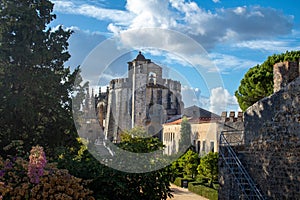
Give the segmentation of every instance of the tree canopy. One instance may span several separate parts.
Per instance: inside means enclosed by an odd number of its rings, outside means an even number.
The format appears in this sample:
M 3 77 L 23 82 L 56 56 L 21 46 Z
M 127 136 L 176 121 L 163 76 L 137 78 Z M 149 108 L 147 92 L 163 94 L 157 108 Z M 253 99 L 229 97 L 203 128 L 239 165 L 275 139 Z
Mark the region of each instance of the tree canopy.
M 83 171 L 89 170 L 89 173 L 83 178 L 94 178 L 90 185 L 90 189 L 92 189 L 97 198 L 104 199 L 130 199 L 134 200 L 147 199 L 156 200 L 166 199 L 171 196 L 170 181 L 173 175 L 169 167 L 167 167 L 154 171 L 143 173 L 131 173 L 119 171 L 105 166 L 96 161 L 94 158 L 90 158 L 84 162 L 84 166 L 80 166 L 85 169 Z M 148 153 L 162 148 L 163 146 L 162 142 L 157 138 L 153 137 L 145 137 L 147 134 L 145 130 L 140 127 L 136 127 L 131 130 L 124 132 L 121 137 L 121 142 L 117 145 L 124 150 L 136 153 Z M 79 177 L 82 176 L 82 171 L 78 171 L 78 165 L 76 164 L 72 164 L 72 168 L 78 172 L 75 172 Z M 132 168 L 136 163 L 132 163 Z
M 191 175 L 193 179 L 194 176 L 197 175 L 197 167 L 199 163 L 199 155 L 191 150 L 190 148 L 187 152 L 171 164 L 172 168 L 172 169 L 176 176 Z
M 238 101 L 240 108 L 244 111 L 249 107 L 259 100 L 263 98 L 272 94 L 273 92 L 273 67 L 276 63 L 284 61 L 298 61 L 300 57 L 300 51 L 294 51 L 288 52 L 280 54 L 275 54 L 268 57 L 266 61 L 259 65 L 253 67 L 248 70 L 241 81 L 240 85 L 235 93 L 235 95 Z
M 218 180 L 218 162 L 219 156 L 217 152 L 209 152 L 208 154 L 202 157 L 201 156 L 200 163 L 197 169 L 199 174 L 207 178 L 211 187 L 212 187 L 213 183 L 213 182 Z
M 188 149 L 191 145 L 191 126 L 186 117 L 183 117 L 181 124 L 181 126 L 180 130 L 181 136 L 179 142 L 179 148 L 180 148 L 179 152 L 185 152 L 187 148 Z
M 75 78 L 79 71 L 78 67 L 73 73 L 63 65 L 70 57 L 68 50 L 68 39 L 73 32 L 69 30 L 63 30 L 62 26 L 54 30 L 46 27 L 56 16 L 52 14 L 53 8 L 53 4 L 47 0 L 1 0 L 0 3 L 1 8 L 0 13 L 0 90 L 1 94 L 0 101 L 0 147 L 6 147 L 6 151 L 0 150 L 2 156 L 9 154 L 13 155 L 12 149 L 9 148 L 12 141 L 23 141 L 25 151 L 29 151 L 31 147 L 37 144 L 44 146 L 47 155 L 54 156 L 57 148 L 75 145 L 77 143 L 76 138 L 76 130 L 72 118 L 72 104 L 71 95 L 73 91 Z

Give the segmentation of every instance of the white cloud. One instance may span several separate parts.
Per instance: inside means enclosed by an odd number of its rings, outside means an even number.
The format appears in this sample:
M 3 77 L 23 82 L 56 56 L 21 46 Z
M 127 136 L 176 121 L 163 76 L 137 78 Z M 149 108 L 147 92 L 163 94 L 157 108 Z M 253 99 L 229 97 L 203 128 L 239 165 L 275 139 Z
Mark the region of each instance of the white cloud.
M 286 52 L 284 51 L 298 49 L 300 48 L 299 42 L 287 40 L 280 40 L 282 41 L 276 40 L 252 40 L 250 41 L 245 41 L 237 43 L 234 45 L 233 46 L 241 48 L 247 48 L 257 50 L 268 51 L 275 52 L 273 51 L 280 52 Z
M 242 15 L 246 13 L 246 7 L 245 6 L 243 7 L 238 7 L 233 10 L 233 12 L 237 14 L 238 15 Z
M 202 9 L 195 1 L 175 0 L 151 0 L 147 1 L 141 0 L 127 0 L 125 10 L 108 9 L 100 6 L 92 5 L 85 3 L 74 3 L 70 1 L 62 1 L 56 0 L 54 10 L 59 12 L 82 15 L 95 18 L 99 20 L 109 20 L 112 22 L 107 26 L 108 30 L 116 34 L 122 31 L 143 28 L 153 27 L 176 30 L 181 32 L 190 36 L 202 45 L 208 50 L 214 47 L 216 43 L 229 41 L 233 40 L 237 42 L 250 41 L 254 39 L 259 39 L 267 37 L 272 37 L 287 34 L 291 32 L 293 16 L 285 16 L 282 12 L 271 8 L 266 8 L 257 6 L 249 7 L 239 7 L 227 9 L 221 9 L 217 10 L 213 13 L 210 11 Z M 161 41 L 161 37 L 156 39 Z
M 211 0 L 215 3 L 220 3 L 222 1 L 218 0 Z
M 201 90 L 199 88 L 195 88 L 186 86 L 182 86 L 181 90 L 182 98 L 185 107 L 189 107 L 195 105 L 199 106 L 200 107 L 205 109 L 209 109 L 209 98 L 207 97 L 202 96 Z
M 230 95 L 230 93 L 225 89 L 221 87 L 217 87 L 219 88 L 214 88 L 211 90 L 210 103 L 210 111 L 212 111 L 212 112 L 220 115 L 221 113 L 221 112 L 229 110 L 238 111 L 239 109 L 239 107 L 236 99 L 235 96 Z
M 74 14 L 86 16 L 95 18 L 99 20 L 110 20 L 119 23 L 121 22 L 125 24 L 132 20 L 133 16 L 133 15 L 126 11 L 119 10 L 113 9 L 109 9 L 98 7 L 94 5 L 73 3 L 74 2 L 69 1 L 55 0 L 57 1 L 53 1 L 54 5 L 54 9 L 56 12 L 60 12 L 68 14 Z
M 129 28 L 135 29 L 137 28 L 152 27 L 169 28 L 174 21 L 172 23 L 172 16 L 168 13 L 170 13 L 168 9 L 168 1 L 166 0 L 150 0 L 146 1 L 136 0 L 127 0 L 126 8 L 128 12 L 134 14 L 135 17 L 133 19 L 130 24 Z
M 246 69 L 254 66 L 258 64 L 260 62 L 246 59 L 239 58 L 235 56 L 231 55 L 222 54 L 218 53 L 212 53 L 208 55 L 213 61 L 217 67 L 222 73 L 227 73 L 225 72 L 235 70 L 242 69 Z

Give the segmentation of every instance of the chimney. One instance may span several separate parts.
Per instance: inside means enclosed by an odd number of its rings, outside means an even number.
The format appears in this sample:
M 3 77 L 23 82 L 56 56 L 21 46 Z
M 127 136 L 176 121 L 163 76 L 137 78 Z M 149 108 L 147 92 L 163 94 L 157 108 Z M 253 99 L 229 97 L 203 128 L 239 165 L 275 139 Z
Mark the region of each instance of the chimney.
M 276 63 L 273 68 L 273 73 L 274 89 L 274 93 L 277 92 L 283 88 L 289 83 L 298 77 L 299 77 L 299 61 L 295 62 L 292 62 L 286 61 L 284 62 Z

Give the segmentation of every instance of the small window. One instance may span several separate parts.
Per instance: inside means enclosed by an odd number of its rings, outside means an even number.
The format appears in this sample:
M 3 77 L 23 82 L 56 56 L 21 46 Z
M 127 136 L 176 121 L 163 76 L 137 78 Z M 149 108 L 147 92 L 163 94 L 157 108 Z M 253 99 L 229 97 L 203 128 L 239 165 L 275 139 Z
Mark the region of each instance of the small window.
M 152 72 L 150 72 L 148 76 L 148 82 L 149 84 L 153 84 L 156 85 L 156 74 Z
M 210 144 L 210 151 L 213 152 L 214 152 L 214 141 L 211 141 Z
M 206 141 L 203 141 L 202 144 L 202 151 L 206 152 Z

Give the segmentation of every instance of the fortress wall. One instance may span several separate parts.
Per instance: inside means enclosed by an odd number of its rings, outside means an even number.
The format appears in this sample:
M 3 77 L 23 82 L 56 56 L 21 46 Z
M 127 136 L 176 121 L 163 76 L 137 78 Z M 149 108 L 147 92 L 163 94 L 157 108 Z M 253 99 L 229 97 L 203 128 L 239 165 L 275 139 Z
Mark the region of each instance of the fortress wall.
M 300 182 L 300 100 L 300 78 L 297 79 L 271 96 L 263 99 L 256 103 L 247 110 L 244 115 L 245 119 L 245 145 L 247 153 L 243 159 L 250 174 L 259 187 L 266 196 L 271 199 L 300 199 L 300 192 L 299 188 Z
M 274 65 L 274 94 L 264 98 L 249 107 L 244 114 L 244 145 L 243 149 L 238 149 L 234 147 L 238 154 L 239 158 L 262 193 L 268 199 L 300 199 L 300 192 L 299 188 L 300 182 L 300 89 L 299 62 L 282 62 Z M 219 199 L 231 199 L 242 192 L 236 190 L 238 187 L 233 180 L 229 172 L 220 164 L 219 180 L 220 182 Z M 222 112 L 222 118 L 227 118 L 226 115 Z

